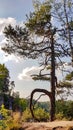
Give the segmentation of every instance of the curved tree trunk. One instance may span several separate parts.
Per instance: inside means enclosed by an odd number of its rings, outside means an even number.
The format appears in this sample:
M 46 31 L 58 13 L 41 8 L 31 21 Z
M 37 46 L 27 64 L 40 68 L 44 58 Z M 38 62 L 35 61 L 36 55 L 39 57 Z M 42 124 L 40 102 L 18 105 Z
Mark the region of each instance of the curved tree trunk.
M 30 109 L 32 116 L 36 121 L 41 121 L 35 117 L 33 110 L 33 97 L 36 92 L 46 93 L 44 94 L 47 95 L 50 99 L 51 101 L 51 92 L 48 91 L 44 89 L 42 89 L 36 88 L 38 89 L 34 89 L 31 93 L 30 102 Z

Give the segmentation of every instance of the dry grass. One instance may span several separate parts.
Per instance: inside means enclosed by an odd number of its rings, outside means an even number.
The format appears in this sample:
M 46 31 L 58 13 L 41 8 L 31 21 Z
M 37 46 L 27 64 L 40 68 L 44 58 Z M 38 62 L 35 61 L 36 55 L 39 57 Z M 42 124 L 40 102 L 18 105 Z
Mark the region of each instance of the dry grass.
M 19 122 L 21 117 L 21 116 L 20 112 L 13 112 L 13 114 L 12 114 L 14 122 Z

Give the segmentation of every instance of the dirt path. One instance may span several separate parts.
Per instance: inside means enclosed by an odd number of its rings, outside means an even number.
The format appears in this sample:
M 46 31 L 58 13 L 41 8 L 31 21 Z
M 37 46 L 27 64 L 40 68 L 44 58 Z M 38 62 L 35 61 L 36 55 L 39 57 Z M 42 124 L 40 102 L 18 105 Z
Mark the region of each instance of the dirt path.
M 25 130 L 67 130 L 68 127 L 73 126 L 73 121 L 53 121 L 55 122 L 51 122 L 43 123 L 44 122 L 38 123 L 24 123 L 23 127 L 24 129 Z

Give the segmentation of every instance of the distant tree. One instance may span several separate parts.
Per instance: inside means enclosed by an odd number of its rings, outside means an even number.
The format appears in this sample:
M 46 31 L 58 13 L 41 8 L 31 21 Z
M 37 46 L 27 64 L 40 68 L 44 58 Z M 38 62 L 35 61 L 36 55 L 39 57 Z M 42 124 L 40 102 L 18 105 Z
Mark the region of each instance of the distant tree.
M 28 101 L 26 99 L 20 98 L 19 104 L 22 112 L 25 111 L 28 106 Z
M 67 120 L 72 120 L 73 118 L 73 111 L 72 113 L 73 109 L 73 101 L 69 100 L 66 101 L 62 100 L 58 100 L 57 102 L 56 100 L 56 114 L 57 118 L 63 119 L 64 118 L 69 119 Z
M 9 108 L 9 103 L 11 102 L 10 99 L 12 89 L 14 86 L 14 81 L 10 81 L 9 71 L 5 65 L 4 64 L 0 64 L 0 93 L 1 101 L 0 99 L 1 105 L 4 104 L 5 106 L 5 107 Z
M 2 64 L 4 65 L 0 64 L 0 92 L 7 92 L 9 87 L 9 81 L 10 77 L 9 76 L 9 72 L 7 68 L 6 68 L 4 64 Z
M 17 98 L 21 97 L 20 96 L 18 91 L 12 93 L 12 97 Z

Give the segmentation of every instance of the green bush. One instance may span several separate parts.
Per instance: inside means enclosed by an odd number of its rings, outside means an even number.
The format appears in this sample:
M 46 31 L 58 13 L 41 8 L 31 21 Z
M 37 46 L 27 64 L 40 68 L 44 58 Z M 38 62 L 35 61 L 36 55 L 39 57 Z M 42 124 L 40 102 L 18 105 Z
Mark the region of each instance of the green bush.
M 0 130 L 9 130 L 5 120 L 0 120 Z
M 10 111 L 4 108 L 4 105 L 2 105 L 0 110 L 0 114 L 4 117 L 2 118 L 4 119 L 0 120 L 0 130 L 9 130 L 13 128 L 20 128 L 20 125 L 18 121 L 17 114 L 16 115 L 15 119 L 12 119 L 14 118 L 10 115 L 12 115 L 12 111 Z
M 41 108 L 36 108 L 38 109 L 35 109 L 34 113 L 35 117 L 41 121 L 47 121 L 49 118 L 49 113 L 45 111 L 45 110 Z M 33 120 L 30 110 L 28 108 L 23 112 L 22 117 L 22 121 L 24 121 L 28 122 L 33 121 Z
M 29 108 L 27 108 L 22 114 L 22 121 L 25 122 L 23 121 L 28 122 L 31 120 L 32 120 L 32 116 Z
M 65 117 L 64 116 L 62 112 L 58 112 L 60 113 L 56 114 L 56 118 L 57 120 L 61 120 Z
M 57 101 L 56 104 L 56 118 L 60 119 L 58 118 L 63 119 L 64 119 L 64 118 L 68 120 L 72 120 L 73 118 L 73 101 Z M 60 118 L 60 116 L 61 116 L 61 117 Z
M 41 121 L 45 121 L 49 120 L 50 115 L 49 114 L 49 113 L 45 111 L 45 110 L 41 108 L 37 108 L 34 113 L 36 118 L 40 120 Z
M 3 104 L 0 109 L 0 113 L 4 119 L 5 119 L 9 118 L 10 114 L 10 111 L 6 109 L 5 108 Z

